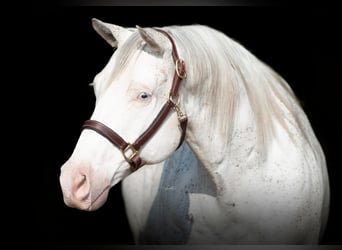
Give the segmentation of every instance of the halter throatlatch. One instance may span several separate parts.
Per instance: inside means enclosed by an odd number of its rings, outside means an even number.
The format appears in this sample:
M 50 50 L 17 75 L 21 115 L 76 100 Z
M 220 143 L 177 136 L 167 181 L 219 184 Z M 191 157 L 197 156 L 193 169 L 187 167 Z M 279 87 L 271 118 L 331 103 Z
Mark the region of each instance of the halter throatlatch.
M 182 133 L 178 147 L 183 143 L 185 136 L 187 124 L 187 117 L 181 110 L 179 104 L 180 103 L 178 93 L 179 87 L 182 80 L 186 78 L 186 70 L 184 61 L 179 58 L 175 44 L 172 37 L 165 31 L 160 29 L 155 29 L 165 35 L 170 41 L 172 45 L 172 54 L 175 65 L 175 71 L 169 97 L 157 116 L 144 133 L 140 135 L 138 139 L 133 143 L 126 142 L 123 138 L 110 128 L 98 121 L 94 120 L 88 120 L 84 122 L 82 129 L 92 129 L 108 139 L 113 144 L 122 151 L 121 152 L 126 161 L 130 164 L 130 168 L 132 172 L 143 166 L 145 163 L 141 158 L 139 152 L 140 148 L 154 135 L 164 121 L 172 108 L 175 112 L 176 111 L 179 122 L 179 126 L 182 132 Z

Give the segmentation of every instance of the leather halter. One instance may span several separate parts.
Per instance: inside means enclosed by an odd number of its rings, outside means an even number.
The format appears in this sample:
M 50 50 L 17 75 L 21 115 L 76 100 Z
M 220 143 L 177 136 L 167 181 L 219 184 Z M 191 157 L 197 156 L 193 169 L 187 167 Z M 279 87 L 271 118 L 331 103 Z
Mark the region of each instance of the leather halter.
M 140 148 L 154 135 L 166 118 L 171 110 L 174 109 L 177 113 L 180 128 L 182 133 L 178 147 L 183 143 L 185 136 L 187 124 L 187 118 L 180 109 L 178 92 L 181 81 L 186 78 L 186 73 L 185 64 L 183 60 L 179 58 L 177 50 L 173 39 L 166 31 L 159 29 L 154 29 L 165 35 L 170 41 L 172 45 L 172 55 L 175 65 L 175 71 L 169 97 L 157 116 L 146 130 L 138 138 L 134 143 L 126 142 L 123 138 L 110 128 L 98 121 L 94 120 L 88 120 L 84 122 L 82 129 L 92 129 L 106 138 L 113 144 L 120 149 L 126 161 L 130 164 L 130 168 L 132 172 L 143 166 L 145 163 L 141 158 L 139 154 Z

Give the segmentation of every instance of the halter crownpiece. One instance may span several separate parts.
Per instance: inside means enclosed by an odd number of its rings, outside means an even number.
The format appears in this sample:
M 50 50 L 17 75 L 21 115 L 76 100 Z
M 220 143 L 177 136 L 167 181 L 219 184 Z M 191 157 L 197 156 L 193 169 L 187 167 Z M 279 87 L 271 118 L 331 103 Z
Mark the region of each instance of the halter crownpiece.
M 178 149 L 184 141 L 187 127 L 187 117 L 181 110 L 179 106 L 179 97 L 178 92 L 181 81 L 187 77 L 184 60 L 180 59 L 173 39 L 166 31 L 159 29 L 154 29 L 166 36 L 172 44 L 172 55 L 175 65 L 175 71 L 169 97 L 164 105 L 156 117 L 146 131 L 139 136 L 137 140 L 133 143 L 126 142 L 123 138 L 110 128 L 98 121 L 94 120 L 88 120 L 84 122 L 82 129 L 92 129 L 106 138 L 113 144 L 120 149 L 121 152 L 126 161 L 130 164 L 131 171 L 134 172 L 146 163 L 141 158 L 139 152 L 140 148 L 154 135 L 164 121 L 172 108 L 175 112 L 176 111 L 182 133 L 179 144 L 177 148 Z

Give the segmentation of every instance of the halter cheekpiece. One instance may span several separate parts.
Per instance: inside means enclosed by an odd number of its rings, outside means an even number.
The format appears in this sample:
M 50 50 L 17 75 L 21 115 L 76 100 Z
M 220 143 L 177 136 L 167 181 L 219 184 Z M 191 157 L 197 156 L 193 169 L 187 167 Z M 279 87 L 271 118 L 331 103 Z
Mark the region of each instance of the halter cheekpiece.
M 178 92 L 181 81 L 186 78 L 186 70 L 184 61 L 180 59 L 173 39 L 166 31 L 159 29 L 154 29 L 165 35 L 170 41 L 172 45 L 172 54 L 175 65 L 175 72 L 169 96 L 166 102 L 156 117 L 151 124 L 138 138 L 134 143 L 126 142 L 123 138 L 110 128 L 98 121 L 94 120 L 88 120 L 84 122 L 82 129 L 92 129 L 106 138 L 113 144 L 120 149 L 124 158 L 130 165 L 131 172 L 134 172 L 146 163 L 141 159 L 139 151 L 142 146 L 154 135 L 164 121 L 172 108 L 175 112 L 176 111 L 179 122 L 179 126 L 182 131 L 182 133 L 178 147 L 183 143 L 185 136 L 187 124 L 187 117 L 181 110 L 179 106 L 179 99 Z

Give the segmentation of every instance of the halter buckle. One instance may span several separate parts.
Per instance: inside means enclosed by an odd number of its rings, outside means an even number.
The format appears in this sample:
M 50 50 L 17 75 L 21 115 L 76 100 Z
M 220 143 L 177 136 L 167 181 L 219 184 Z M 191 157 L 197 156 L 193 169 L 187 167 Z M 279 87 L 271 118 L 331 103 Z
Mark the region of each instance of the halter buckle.
M 130 163 L 134 160 L 133 159 L 139 152 L 140 151 L 136 150 L 132 144 L 128 143 L 128 144 L 125 148 L 121 150 L 121 152 L 126 161 Z M 127 156 L 126 154 L 129 153 L 130 151 L 130 155 Z
M 176 73 L 179 78 L 184 79 L 187 77 L 186 71 L 185 68 L 185 64 L 184 60 L 183 60 L 179 58 L 178 58 L 175 63 Z

